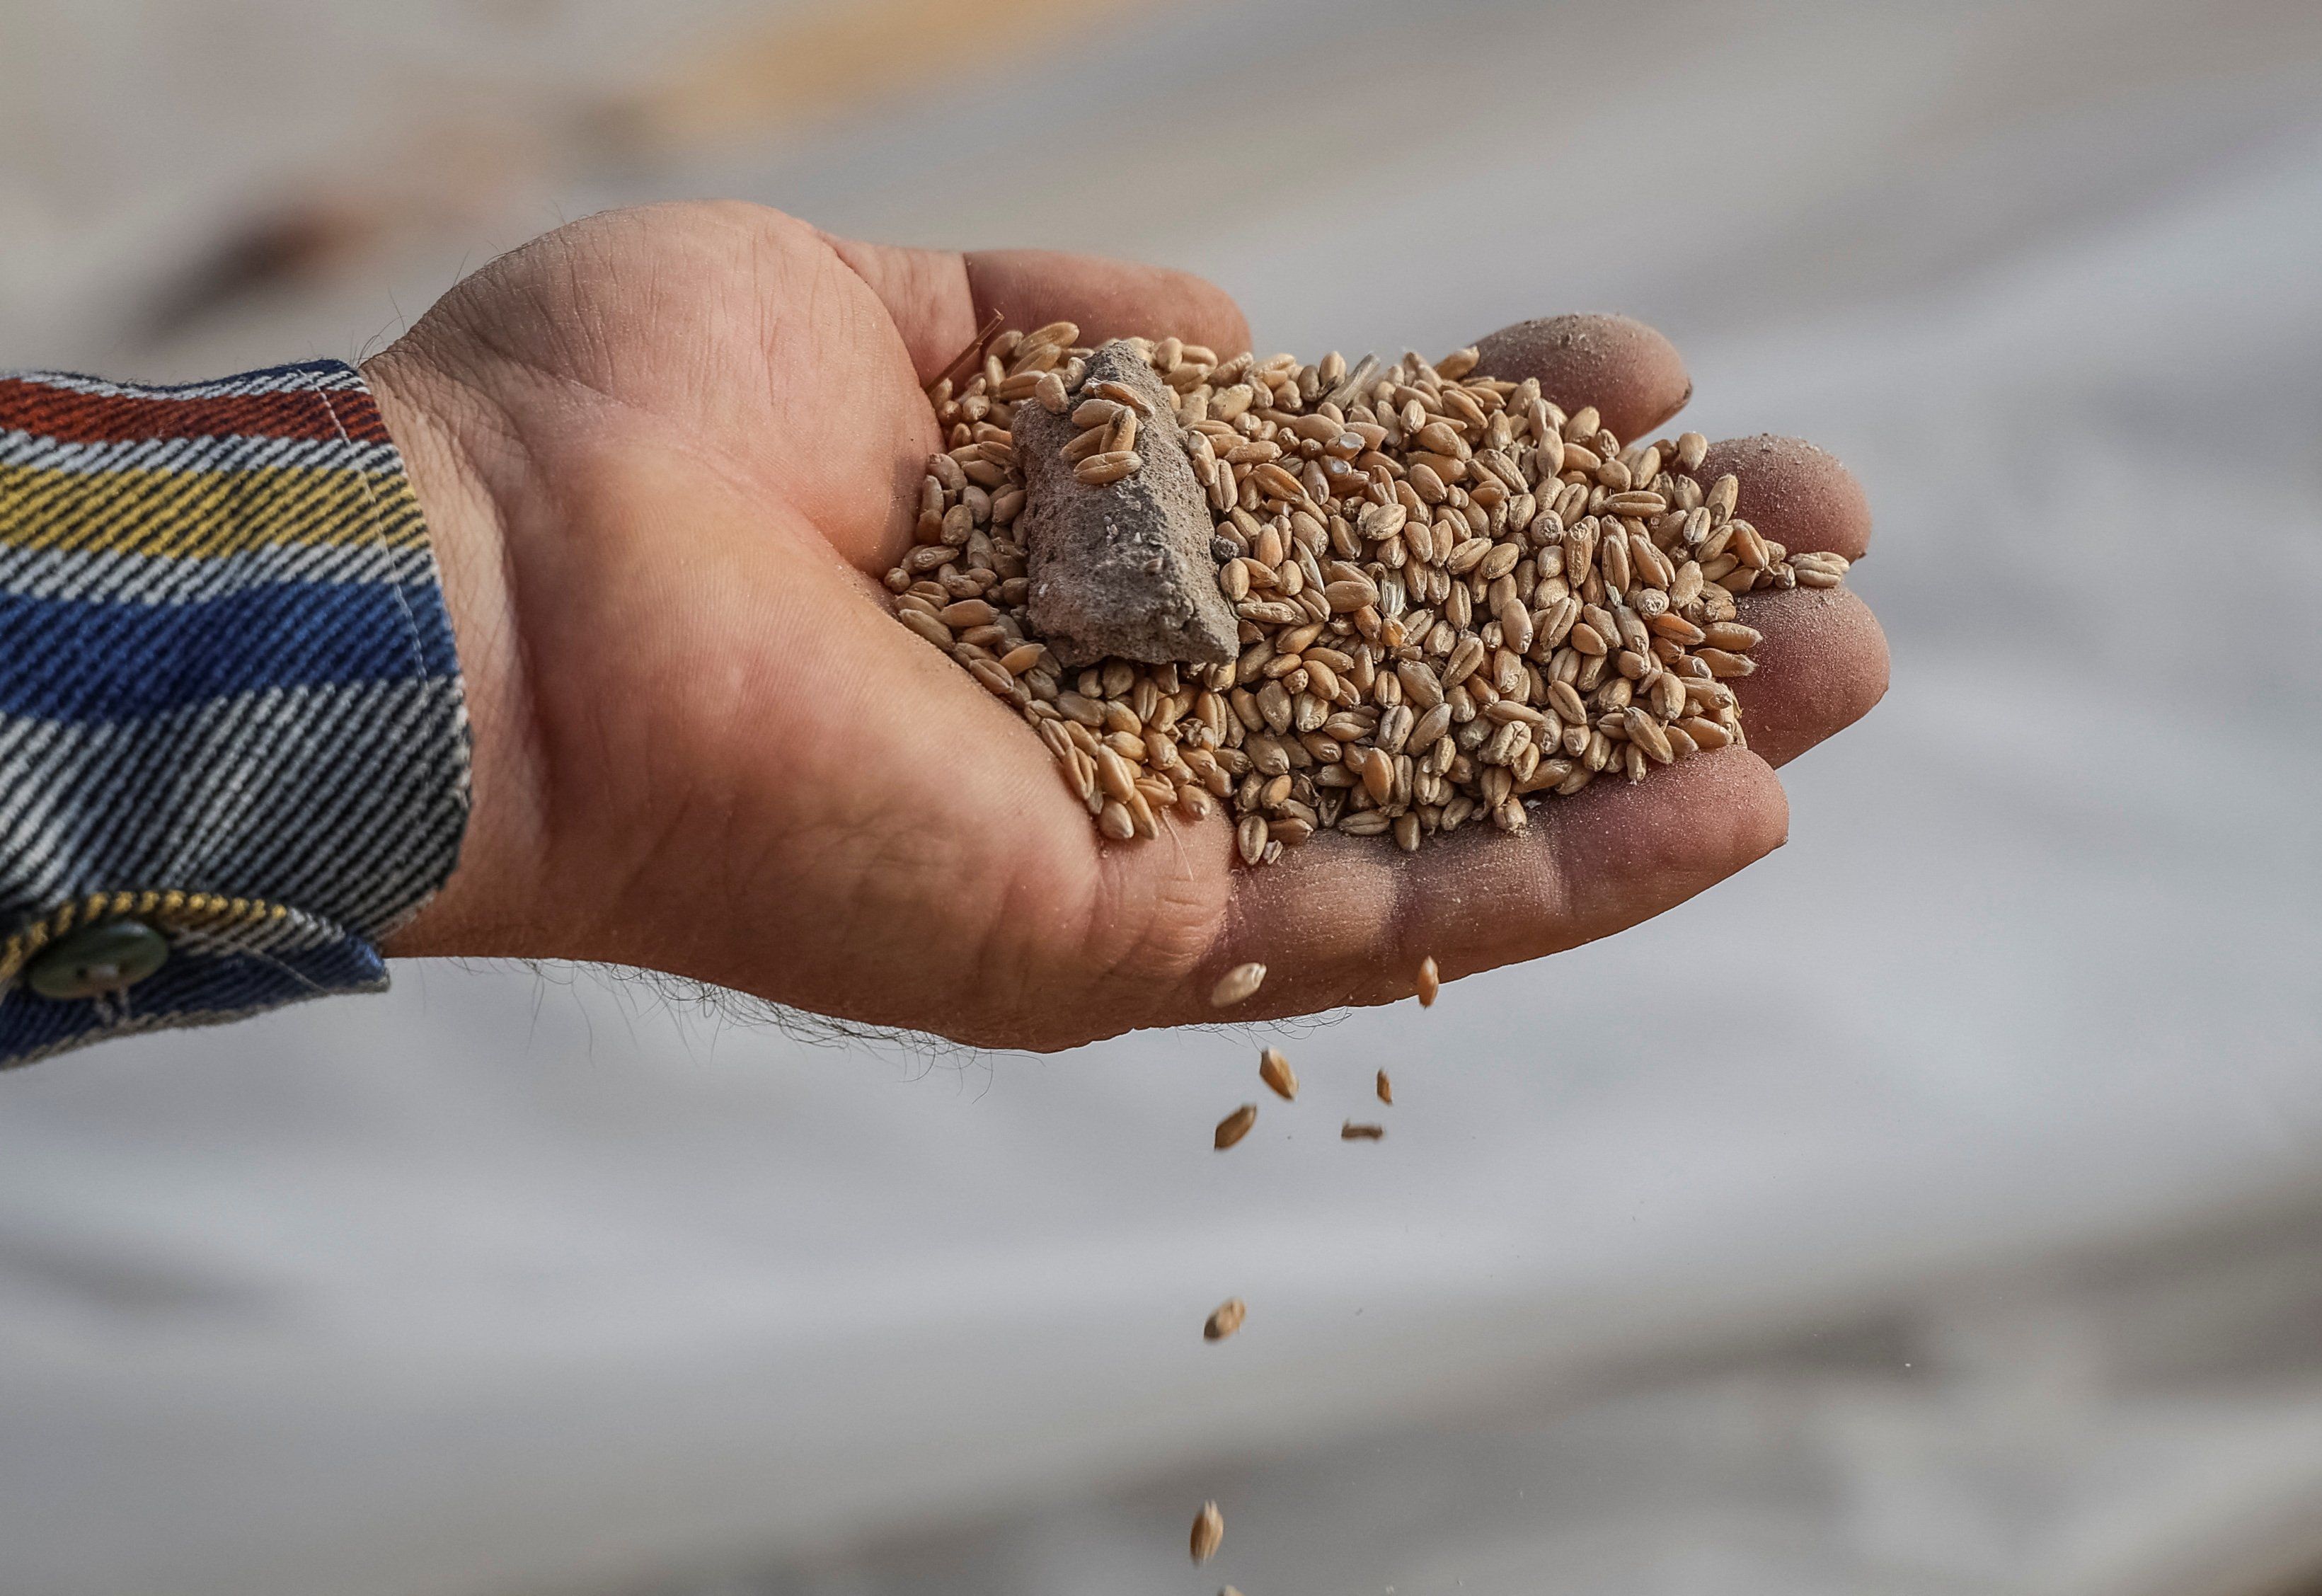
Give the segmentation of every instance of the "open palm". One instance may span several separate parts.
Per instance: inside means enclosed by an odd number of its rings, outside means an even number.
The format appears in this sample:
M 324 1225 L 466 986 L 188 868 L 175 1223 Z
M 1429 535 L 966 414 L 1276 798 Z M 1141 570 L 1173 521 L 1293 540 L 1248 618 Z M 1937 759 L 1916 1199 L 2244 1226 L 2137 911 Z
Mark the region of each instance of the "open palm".
M 979 1044 L 1053 1049 L 1141 1026 L 1214 1017 L 1204 995 L 1223 968 L 1256 958 L 1273 972 L 1246 1018 L 1405 996 L 1424 955 L 1451 976 L 1562 949 L 1660 913 L 1780 844 L 1787 811 L 1771 768 L 1862 714 L 1885 688 L 1886 647 L 1866 609 L 1843 590 L 1745 597 L 1762 669 L 1741 687 L 1752 748 L 1691 757 L 1636 787 L 1604 783 L 1544 807 L 1526 834 L 1467 829 L 1407 857 L 1372 839 L 1323 834 L 1268 871 L 1239 868 L 1221 815 L 1141 843 L 1104 844 L 1023 722 L 889 614 L 878 578 L 911 543 L 920 474 L 941 439 L 921 388 L 996 307 L 1019 327 L 1070 318 L 1089 340 L 1139 332 L 1239 351 L 1248 335 L 1230 299 L 1196 279 L 1119 262 L 1025 251 L 963 256 L 836 241 L 779 212 L 722 203 L 612 213 L 558 231 L 465 280 L 368 370 L 418 488 L 444 572 L 476 729 L 477 803 L 460 870 L 390 951 L 607 959 L 690 976 L 836 1017 L 911 1027 Z M 1593 402 L 1622 436 L 1643 435 L 1682 405 L 1688 386 L 1668 345 L 1634 323 L 1577 317 L 1536 339 L 1522 370 L 1568 408 Z M 1778 439 L 1718 446 L 1706 470 L 1741 474 L 1743 514 L 1790 547 L 1860 555 L 1869 527 L 1860 492 L 1829 456 Z

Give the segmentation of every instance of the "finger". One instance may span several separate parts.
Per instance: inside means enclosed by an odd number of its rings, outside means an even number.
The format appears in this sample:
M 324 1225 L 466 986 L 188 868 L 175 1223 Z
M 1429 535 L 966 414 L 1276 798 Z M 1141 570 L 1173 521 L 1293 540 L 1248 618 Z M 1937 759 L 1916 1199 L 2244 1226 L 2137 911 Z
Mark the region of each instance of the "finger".
M 1750 749 L 1778 767 L 1860 719 L 1880 701 L 1888 685 L 1889 655 L 1884 634 L 1869 609 L 1856 594 L 1843 588 L 1819 591 L 1802 589 L 1743 596 L 1738 605 L 1742 621 L 1764 634 L 1751 656 L 1758 667 L 1752 675 L 1734 682 Z
M 1765 635 L 1753 653 L 1757 673 L 1735 683 L 1751 749 L 1779 766 L 1860 718 L 1883 697 L 1888 682 L 1889 653 L 1877 619 L 1858 596 L 1845 590 L 1800 591 L 1745 595 L 1740 601 L 1742 620 Z M 1832 454 L 1799 439 L 1763 435 L 1713 444 L 1696 477 L 1706 483 L 1730 472 L 1738 482 L 1737 514 L 1787 549 L 1834 552 L 1860 559 L 1870 537 L 1870 515 L 1860 484 Z
M 1478 373 L 1509 381 L 1538 378 L 1544 397 L 1568 413 L 1594 405 L 1606 427 L 1625 443 L 1644 437 L 1683 407 L 1691 394 L 1691 381 L 1674 346 L 1653 328 L 1623 316 L 1571 315 L 1519 322 L 1478 341 Z
M 1101 257 L 1041 250 L 932 251 L 825 236 L 827 243 L 882 299 L 923 383 L 932 381 L 968 344 L 994 309 L 1019 331 L 1063 319 L 1078 324 L 1084 344 L 1124 335 L 1175 336 L 1225 355 L 1248 348 L 1248 325 L 1230 295 L 1199 277 L 1174 270 Z
M 1736 476 L 1740 490 L 1735 514 L 1794 551 L 1834 552 L 1851 561 L 1864 557 L 1872 525 L 1867 498 L 1860 483 L 1833 455 L 1804 440 L 1770 435 L 1713 443 L 1696 477 L 1705 486 L 1728 472 Z
M 1732 749 L 1687 757 L 1636 784 L 1604 776 L 1578 794 L 1535 805 L 1530 830 L 1510 837 L 1479 822 L 1405 856 L 1379 840 L 1327 833 L 1287 854 L 1280 866 L 1239 875 L 1224 933 L 1156 1023 L 1262 1019 L 1394 1001 L 1411 994 L 1420 960 L 1433 957 L 1444 979 L 1559 951 L 1626 928 L 1684 901 L 1778 847 L 1787 836 L 1787 804 L 1771 768 L 1751 753 Z M 1254 999 L 1222 1013 L 1208 1006 L 1210 983 L 1245 959 L 1266 963 L 1267 980 Z

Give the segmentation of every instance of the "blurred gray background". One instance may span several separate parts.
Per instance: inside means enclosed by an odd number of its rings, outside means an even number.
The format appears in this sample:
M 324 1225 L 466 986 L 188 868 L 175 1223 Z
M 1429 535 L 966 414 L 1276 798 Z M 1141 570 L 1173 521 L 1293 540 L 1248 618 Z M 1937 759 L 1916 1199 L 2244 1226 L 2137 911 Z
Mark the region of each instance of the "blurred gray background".
M 2316 597 L 2322 550 L 2322 8 L 2303 1 L 1614 5 L 644 0 L 0 0 L 0 362 L 175 377 L 378 348 L 466 269 L 569 216 L 649 197 L 737 195 L 887 240 L 1077 246 L 1200 270 L 1240 296 L 1264 348 L 1441 352 L 1525 315 L 1617 308 L 1656 321 L 1689 355 L 1705 432 L 1795 432 L 1833 448 L 1868 482 L 1880 531 L 1856 579 L 1891 631 L 1896 688 L 1869 721 L 1790 768 L 1791 844 L 1747 875 L 1610 943 L 1457 985 L 1443 998 L 1284 1032 L 1308 1091 L 1228 1160 L 1206 1151 L 1211 1122 L 1252 1090 L 1257 1032 L 1141 1035 L 1053 1059 L 812 1044 L 588 973 L 408 966 L 392 995 L 96 1050 L 0 1079 L 0 1591 L 10 1596 L 2309 1596 L 2322 1590 L 2322 1010 Z M 1383 1145 L 1335 1139 L 1384 1064 L 1399 1085 Z M 1188 1568 L 1185 1527 L 1206 1496 L 1229 1518 L 1220 1561 Z M 1237 1341 L 1203 1346 L 1201 1317 L 1229 1293 L 1252 1304 Z

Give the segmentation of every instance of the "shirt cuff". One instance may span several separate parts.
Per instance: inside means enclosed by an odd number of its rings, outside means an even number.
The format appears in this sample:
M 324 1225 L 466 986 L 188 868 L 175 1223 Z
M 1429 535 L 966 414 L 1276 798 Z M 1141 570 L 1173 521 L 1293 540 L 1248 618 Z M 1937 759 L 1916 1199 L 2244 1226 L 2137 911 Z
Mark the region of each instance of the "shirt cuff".
M 452 631 L 417 502 L 372 398 L 352 366 L 319 361 L 183 388 L 139 387 L 56 373 L 0 374 L 0 1066 L 21 1063 L 109 1035 L 240 1017 L 307 997 L 385 986 L 379 941 L 437 891 L 455 864 L 469 808 L 469 734 Z

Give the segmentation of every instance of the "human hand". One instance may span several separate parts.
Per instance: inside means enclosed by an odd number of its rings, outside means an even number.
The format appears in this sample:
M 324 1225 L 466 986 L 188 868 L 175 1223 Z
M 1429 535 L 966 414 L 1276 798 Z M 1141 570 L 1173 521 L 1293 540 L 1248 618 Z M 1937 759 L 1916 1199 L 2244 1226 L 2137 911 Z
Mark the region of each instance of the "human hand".
M 892 619 L 879 578 L 910 545 L 923 467 L 942 440 L 921 389 L 997 307 L 1019 328 L 1068 318 L 1089 342 L 1139 332 L 1237 352 L 1249 344 L 1240 312 L 1210 284 L 1157 269 L 1031 251 L 962 255 L 836 241 L 780 212 L 714 203 L 608 214 L 561 229 L 468 278 L 366 370 L 427 515 L 454 624 L 475 731 L 475 808 L 460 867 L 443 893 L 389 943 L 391 954 L 571 958 L 659 968 L 846 1020 L 909 1027 L 980 1045 L 1055 1049 L 1139 1027 L 1219 1018 L 1206 996 L 1220 972 L 1247 959 L 1270 966 L 1265 988 L 1230 1017 L 1255 1019 L 1407 996 L 1423 956 L 1449 977 L 1569 948 L 1665 911 L 1781 844 L 1787 807 L 1771 768 L 1854 720 L 1885 691 L 1887 648 L 1870 613 L 1845 589 L 1748 595 L 1743 618 L 1764 633 L 1758 674 L 1738 683 L 1751 748 L 1693 755 L 1636 785 L 1606 782 L 1542 805 L 1525 833 L 1466 828 L 1412 854 L 1327 831 L 1265 871 L 1239 867 L 1223 815 L 1129 845 L 1102 843 L 1038 738 L 974 680 Z M 1491 375 L 1539 378 L 1551 400 L 1595 404 L 1621 437 L 1647 437 L 1690 392 L 1667 342 L 1633 322 L 1574 317 L 1495 355 Z M 1785 439 L 1717 445 L 1703 474 L 1739 473 L 1742 514 L 1790 548 L 1861 555 L 1869 524 L 1861 491 L 1831 457 Z

